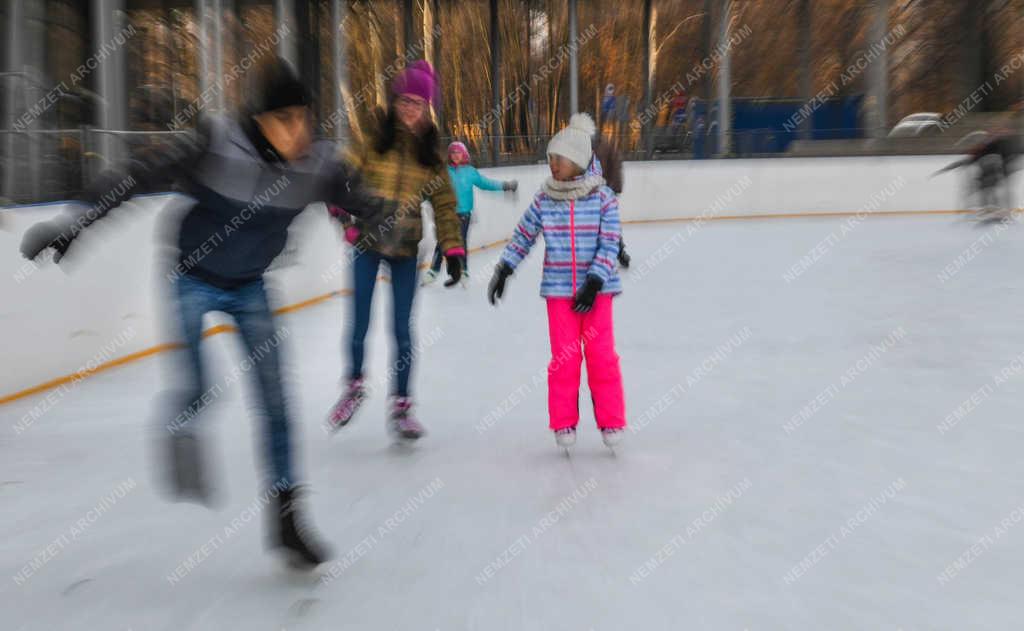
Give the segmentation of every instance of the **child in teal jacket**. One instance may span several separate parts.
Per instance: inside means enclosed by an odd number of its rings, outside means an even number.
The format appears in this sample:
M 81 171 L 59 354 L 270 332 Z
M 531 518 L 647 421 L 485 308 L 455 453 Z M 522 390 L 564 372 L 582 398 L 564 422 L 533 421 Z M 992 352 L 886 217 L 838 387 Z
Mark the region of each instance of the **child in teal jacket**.
M 460 222 L 464 246 L 469 254 L 468 235 L 474 204 L 474 187 L 490 191 L 516 191 L 518 184 L 516 180 L 502 181 L 492 180 L 480 174 L 478 170 L 471 165 L 468 150 L 462 142 L 455 141 L 448 146 L 449 175 L 457 200 L 457 212 Z M 439 276 L 443 253 L 436 247 L 431 268 L 427 273 L 423 282 L 424 285 L 432 283 Z M 468 256 L 463 262 L 462 279 L 468 279 Z

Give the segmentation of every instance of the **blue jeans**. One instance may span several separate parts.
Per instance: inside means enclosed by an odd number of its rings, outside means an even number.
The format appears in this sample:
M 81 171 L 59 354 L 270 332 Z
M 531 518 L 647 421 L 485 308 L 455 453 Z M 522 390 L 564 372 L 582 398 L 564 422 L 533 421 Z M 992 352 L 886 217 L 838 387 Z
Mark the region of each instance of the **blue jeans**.
M 413 357 L 410 323 L 412 308 L 417 282 L 417 261 L 415 257 L 387 257 L 371 251 L 364 251 L 356 254 L 353 263 L 354 285 L 354 297 L 353 304 L 354 314 L 350 340 L 350 357 L 351 361 L 350 378 L 361 378 L 363 374 L 365 340 L 369 327 L 373 294 L 381 261 L 386 261 L 390 267 L 393 298 L 393 328 L 397 350 L 395 360 L 388 372 L 394 372 L 396 378 L 393 393 L 398 396 L 408 396 Z
M 168 430 L 190 432 L 195 430 L 195 422 L 205 406 L 241 375 L 250 371 L 255 372 L 257 397 L 265 419 L 264 436 L 269 475 L 268 486 L 275 484 L 288 487 L 294 484 L 291 456 L 290 430 L 281 378 L 279 344 L 288 333 L 283 329 L 275 329 L 273 316 L 269 306 L 263 281 L 258 280 L 233 289 L 223 289 L 185 274 L 176 281 L 179 315 L 185 341 L 187 387 L 183 395 L 182 412 Z M 200 349 L 203 315 L 210 311 L 221 311 L 234 318 L 247 354 L 246 359 L 233 365 L 232 373 L 211 385 L 205 372 Z
M 467 253 L 467 257 L 463 257 L 463 271 L 468 273 L 468 254 L 469 250 L 468 239 L 468 235 L 471 223 L 471 214 L 467 213 L 465 214 L 459 214 L 460 228 L 464 247 Z M 440 242 L 435 247 L 431 268 L 435 273 L 440 272 L 441 264 L 444 255 L 440 247 Z

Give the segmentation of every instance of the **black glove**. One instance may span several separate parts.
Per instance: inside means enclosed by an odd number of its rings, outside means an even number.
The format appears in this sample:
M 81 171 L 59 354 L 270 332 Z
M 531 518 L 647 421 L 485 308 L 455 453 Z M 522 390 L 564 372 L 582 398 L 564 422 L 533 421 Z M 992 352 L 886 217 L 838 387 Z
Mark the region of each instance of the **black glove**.
M 33 260 L 43 251 L 52 247 L 55 251 L 53 262 L 59 262 L 66 252 L 74 237 L 70 226 L 63 226 L 55 221 L 44 221 L 33 225 L 23 236 L 20 247 L 21 253 L 27 260 Z
M 513 179 L 513 180 L 504 181 L 502 185 L 502 190 L 507 191 L 517 191 L 518 187 L 518 181 Z
M 578 313 L 586 313 L 590 311 L 597 296 L 603 285 L 603 281 L 599 278 L 592 275 L 588 275 L 584 286 L 575 294 L 573 310 Z
M 489 284 L 488 293 L 489 302 L 493 305 L 496 305 L 496 299 L 502 298 L 505 287 L 505 283 L 508 276 L 512 275 L 513 269 L 506 262 L 502 261 L 495 267 L 495 271 Z
M 447 272 L 451 278 L 444 283 L 444 287 L 451 287 L 458 283 L 462 275 L 462 257 L 459 255 L 445 255 Z

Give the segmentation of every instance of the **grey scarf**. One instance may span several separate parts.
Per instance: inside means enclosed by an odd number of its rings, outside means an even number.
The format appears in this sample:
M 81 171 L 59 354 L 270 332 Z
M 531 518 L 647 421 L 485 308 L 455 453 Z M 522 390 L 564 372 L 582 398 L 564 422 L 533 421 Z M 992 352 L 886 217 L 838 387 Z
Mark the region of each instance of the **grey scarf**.
M 594 190 L 604 185 L 605 181 L 603 177 L 595 173 L 591 173 L 585 176 L 568 181 L 560 181 L 556 180 L 552 177 L 548 177 L 545 181 L 542 187 L 543 191 L 550 197 L 557 200 L 574 200 L 589 194 Z

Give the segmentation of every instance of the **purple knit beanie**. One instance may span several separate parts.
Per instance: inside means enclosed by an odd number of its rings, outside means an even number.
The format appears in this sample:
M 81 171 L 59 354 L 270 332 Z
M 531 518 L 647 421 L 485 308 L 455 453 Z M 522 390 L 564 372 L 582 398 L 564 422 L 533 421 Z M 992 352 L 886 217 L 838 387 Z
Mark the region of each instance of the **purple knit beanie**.
M 432 66 L 426 60 L 417 60 L 410 65 L 393 80 L 392 89 L 396 95 L 409 94 L 419 96 L 432 105 L 437 100 L 437 80 Z

